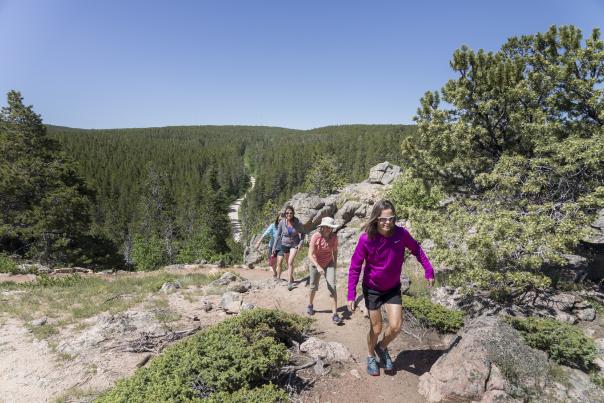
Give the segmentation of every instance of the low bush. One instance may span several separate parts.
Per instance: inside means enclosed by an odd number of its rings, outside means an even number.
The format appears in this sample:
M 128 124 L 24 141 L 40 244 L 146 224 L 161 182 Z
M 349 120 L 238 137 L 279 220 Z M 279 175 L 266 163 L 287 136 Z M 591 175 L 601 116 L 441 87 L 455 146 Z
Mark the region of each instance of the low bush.
M 464 292 L 471 293 L 475 290 L 488 290 L 490 299 L 502 303 L 511 302 L 530 291 L 542 292 L 551 286 L 551 279 L 541 274 L 524 271 L 495 272 L 479 268 L 472 268 L 454 272 L 449 278 L 449 285 L 455 287 L 461 288 Z
M 121 381 L 111 390 L 99 398 L 99 402 L 199 401 L 205 398 L 221 401 L 241 402 L 245 401 L 260 402 L 285 400 L 285 393 L 270 384 L 277 378 L 280 368 L 288 362 L 289 356 L 287 345 L 292 340 L 301 340 L 303 331 L 312 323 L 309 319 L 274 310 L 256 309 L 243 313 L 239 316 L 222 322 L 191 337 L 169 348 L 146 367 L 139 370 L 131 377 Z
M 19 271 L 16 262 L 8 256 L 4 254 L 0 253 L 0 273 L 6 273 L 17 274 Z
M 569 324 L 562 323 L 552 319 L 530 317 L 526 318 L 517 318 L 509 317 L 505 319 L 521 333 L 525 341 L 530 346 L 545 351 L 551 359 L 560 364 L 584 370 L 589 370 L 592 365 L 593 361 L 597 356 L 598 350 L 593 340 L 585 335 L 582 330 Z
M 407 296 L 403 296 L 403 307 L 408 311 L 422 324 L 435 329 L 441 333 L 453 333 L 460 329 L 463 325 L 463 312 L 456 310 L 450 310 L 439 304 L 432 303 L 429 299 L 421 297 L 419 298 Z

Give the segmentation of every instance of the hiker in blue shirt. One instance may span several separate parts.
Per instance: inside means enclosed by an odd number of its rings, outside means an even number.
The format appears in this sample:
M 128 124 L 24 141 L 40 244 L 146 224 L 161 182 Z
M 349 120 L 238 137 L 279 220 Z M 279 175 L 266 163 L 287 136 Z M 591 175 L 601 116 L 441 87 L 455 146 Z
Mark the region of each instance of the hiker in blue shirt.
M 275 221 L 269 225 L 262 235 L 255 244 L 255 248 L 258 249 L 261 243 L 267 236 L 270 237 L 269 241 L 268 250 L 268 254 L 269 264 L 273 272 L 273 278 L 277 278 L 276 263 L 277 260 L 276 255 L 273 250 L 279 251 L 279 245 L 275 245 L 277 238 L 277 227 L 281 218 L 281 216 L 278 212 L 275 217 Z M 278 272 L 281 273 L 281 270 Z

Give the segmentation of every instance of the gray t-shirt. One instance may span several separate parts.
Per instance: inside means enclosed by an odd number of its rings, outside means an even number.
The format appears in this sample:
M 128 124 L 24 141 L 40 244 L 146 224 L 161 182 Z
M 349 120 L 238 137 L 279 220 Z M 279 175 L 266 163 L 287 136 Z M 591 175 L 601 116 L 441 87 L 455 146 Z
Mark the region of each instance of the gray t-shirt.
M 281 241 L 274 244 L 280 243 L 281 245 L 289 247 L 297 247 L 299 243 L 303 240 L 306 232 L 300 221 L 295 216 L 294 221 L 294 227 L 288 227 L 284 218 L 279 223 L 277 227 L 277 235 L 276 239 Z

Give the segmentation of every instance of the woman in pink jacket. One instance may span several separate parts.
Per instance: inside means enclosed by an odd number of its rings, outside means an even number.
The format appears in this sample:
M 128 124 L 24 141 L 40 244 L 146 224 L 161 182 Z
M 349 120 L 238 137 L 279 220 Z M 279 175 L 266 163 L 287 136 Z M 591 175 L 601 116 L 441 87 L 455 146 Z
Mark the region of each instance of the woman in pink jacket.
M 365 303 L 369 312 L 370 326 L 367 338 L 368 348 L 367 370 L 370 375 L 377 376 L 381 373 L 375 356 L 377 352 L 381 365 L 386 372 L 394 369 L 392 360 L 387 349 L 388 344 L 399 334 L 402 323 L 402 303 L 400 277 L 404 260 L 405 248 L 409 249 L 424 268 L 425 276 L 431 288 L 434 281 L 434 275 L 432 266 L 418 242 L 414 240 L 407 230 L 395 224 L 396 220 L 395 208 L 392 203 L 385 199 L 375 204 L 368 222 L 365 226 L 351 259 L 348 283 L 348 308 L 351 312 L 355 310 L 356 289 L 362 267 L 364 262 L 363 280 L 362 286 Z M 382 319 L 381 308 L 384 304 L 388 321 L 388 326 L 381 340 L 378 344 L 378 339 L 382 329 Z

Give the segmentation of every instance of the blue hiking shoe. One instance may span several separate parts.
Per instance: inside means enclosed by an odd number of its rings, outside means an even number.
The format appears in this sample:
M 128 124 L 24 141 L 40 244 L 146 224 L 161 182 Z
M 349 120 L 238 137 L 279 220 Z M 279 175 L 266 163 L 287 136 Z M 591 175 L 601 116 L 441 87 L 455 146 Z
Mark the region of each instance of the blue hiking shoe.
M 367 358 L 367 370 L 368 374 L 374 376 L 378 376 L 380 375 L 380 371 L 375 357 L 371 356 Z
M 315 314 L 314 308 L 312 304 L 309 304 L 307 307 L 306 313 L 311 316 Z
M 342 323 L 342 319 L 337 313 L 332 315 L 332 320 L 334 324 L 338 325 Z
M 380 359 L 380 363 L 386 371 L 392 371 L 394 368 L 393 362 L 390 356 L 387 348 L 381 348 L 379 342 L 375 347 L 375 351 L 379 357 Z

